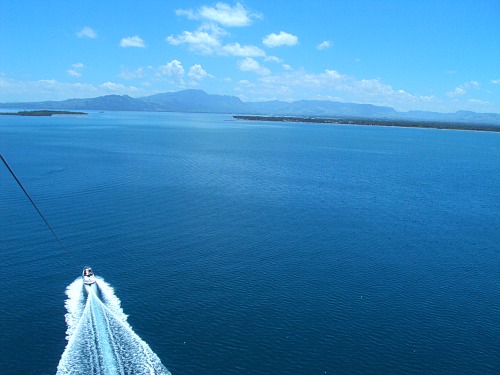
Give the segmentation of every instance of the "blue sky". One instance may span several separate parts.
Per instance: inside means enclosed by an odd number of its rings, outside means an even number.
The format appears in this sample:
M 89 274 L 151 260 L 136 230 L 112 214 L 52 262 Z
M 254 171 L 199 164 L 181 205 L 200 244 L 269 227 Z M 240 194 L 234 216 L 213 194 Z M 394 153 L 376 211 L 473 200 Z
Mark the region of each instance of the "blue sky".
M 92 97 L 109 94 L 124 94 L 137 97 L 163 92 L 194 88 L 213 94 L 235 95 L 245 101 L 314 99 L 386 105 L 401 110 L 426 110 L 449 112 L 463 109 L 481 112 L 500 112 L 500 4 L 498 0 L 450 1 L 332 0 L 284 1 L 280 0 L 210 1 L 149 0 L 145 1 L 1 0 L 0 5 L 0 101 L 34 101 Z

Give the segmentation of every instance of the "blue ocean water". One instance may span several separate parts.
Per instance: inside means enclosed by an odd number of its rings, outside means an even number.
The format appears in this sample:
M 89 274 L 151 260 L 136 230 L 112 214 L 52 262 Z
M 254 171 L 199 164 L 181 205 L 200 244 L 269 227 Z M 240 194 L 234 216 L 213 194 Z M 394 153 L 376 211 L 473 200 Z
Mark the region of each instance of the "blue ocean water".
M 0 150 L 65 245 L 60 246 L 4 167 L 0 169 L 0 272 L 3 281 L 0 290 L 0 366 L 2 374 L 54 374 L 66 347 L 66 289 L 88 264 L 113 287 L 132 328 L 173 374 L 495 374 L 500 369 L 500 270 L 499 243 L 500 141 L 498 133 L 421 129 L 234 121 L 227 115 L 122 112 L 94 113 L 88 116 L 37 118 L 0 116 Z

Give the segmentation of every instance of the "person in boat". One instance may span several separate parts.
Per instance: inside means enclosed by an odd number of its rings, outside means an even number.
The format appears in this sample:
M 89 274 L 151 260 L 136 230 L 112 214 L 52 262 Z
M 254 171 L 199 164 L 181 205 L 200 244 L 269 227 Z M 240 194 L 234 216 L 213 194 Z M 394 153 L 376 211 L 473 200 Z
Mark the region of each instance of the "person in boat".
M 92 270 L 89 268 L 88 268 L 84 270 L 84 276 L 92 276 L 93 274 Z

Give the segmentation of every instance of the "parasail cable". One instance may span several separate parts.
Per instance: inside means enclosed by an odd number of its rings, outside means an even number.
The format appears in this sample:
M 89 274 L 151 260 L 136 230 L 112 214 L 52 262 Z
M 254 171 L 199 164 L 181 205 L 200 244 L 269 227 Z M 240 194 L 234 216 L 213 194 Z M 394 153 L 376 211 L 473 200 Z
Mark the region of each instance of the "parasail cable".
M 26 190 L 9 165 L 2 155 L 0 153 L 0 158 L 7 168 L 8 170 L 11 174 L 28 199 L 32 205 L 36 210 L 45 223 L 52 233 L 57 241 L 65 248 L 67 248 L 66 247 L 59 238 L 46 219 Z

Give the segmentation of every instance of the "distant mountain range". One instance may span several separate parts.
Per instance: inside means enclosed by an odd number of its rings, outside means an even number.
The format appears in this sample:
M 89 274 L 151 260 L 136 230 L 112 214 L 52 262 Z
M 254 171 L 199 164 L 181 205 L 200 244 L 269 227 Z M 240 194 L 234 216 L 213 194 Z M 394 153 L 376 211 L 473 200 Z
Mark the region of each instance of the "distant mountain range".
M 127 95 L 109 95 L 85 99 L 72 99 L 61 101 L 27 102 L 19 103 L 0 103 L 0 108 L 63 110 L 95 110 L 118 111 L 157 111 L 203 113 L 220 113 L 254 115 L 296 116 L 388 119 L 393 120 L 432 121 L 500 125 L 500 114 L 494 113 L 479 113 L 468 111 L 458 111 L 454 113 L 444 113 L 421 111 L 397 112 L 394 108 L 374 105 L 313 100 L 302 100 L 290 102 L 278 101 L 254 102 L 244 102 L 234 96 L 208 94 L 201 90 L 183 90 L 183 91 L 163 93 L 144 97 L 134 98 Z

